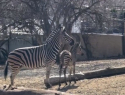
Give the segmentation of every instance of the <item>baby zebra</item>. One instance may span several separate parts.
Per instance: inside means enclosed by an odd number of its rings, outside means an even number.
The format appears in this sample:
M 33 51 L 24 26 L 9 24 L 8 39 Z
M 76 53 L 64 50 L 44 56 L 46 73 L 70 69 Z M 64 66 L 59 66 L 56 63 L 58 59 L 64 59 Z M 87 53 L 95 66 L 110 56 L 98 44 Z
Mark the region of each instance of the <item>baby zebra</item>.
M 68 50 L 64 50 L 60 53 L 60 57 L 59 72 L 59 77 L 60 75 L 59 82 L 59 89 L 61 85 L 60 81 L 61 77 L 62 69 L 64 69 L 64 73 L 65 83 L 67 86 L 66 74 L 66 70 L 69 65 L 69 75 L 70 73 L 69 80 L 70 85 L 71 83 L 71 74 L 73 71 L 74 81 L 76 84 L 75 75 L 75 69 L 76 57 L 78 53 L 82 55 L 83 57 L 83 53 L 81 48 L 81 44 L 77 43 L 75 43 L 72 47 L 70 51 L 70 53 Z

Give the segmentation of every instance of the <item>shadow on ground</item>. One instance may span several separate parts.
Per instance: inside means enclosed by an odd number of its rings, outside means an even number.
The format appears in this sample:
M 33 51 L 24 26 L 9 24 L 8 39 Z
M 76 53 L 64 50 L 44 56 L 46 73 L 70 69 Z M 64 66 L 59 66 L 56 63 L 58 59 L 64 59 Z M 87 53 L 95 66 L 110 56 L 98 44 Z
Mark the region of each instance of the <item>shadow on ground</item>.
M 67 93 L 54 90 L 50 90 L 38 89 L 31 89 L 23 88 L 19 88 L 17 89 L 6 91 L 0 90 L 0 95 L 71 95 Z
M 73 89 L 77 89 L 78 87 L 79 86 L 75 86 L 74 84 L 70 85 L 66 85 L 63 87 L 57 90 L 60 91 L 65 92 L 69 90 L 70 88 L 70 90 Z

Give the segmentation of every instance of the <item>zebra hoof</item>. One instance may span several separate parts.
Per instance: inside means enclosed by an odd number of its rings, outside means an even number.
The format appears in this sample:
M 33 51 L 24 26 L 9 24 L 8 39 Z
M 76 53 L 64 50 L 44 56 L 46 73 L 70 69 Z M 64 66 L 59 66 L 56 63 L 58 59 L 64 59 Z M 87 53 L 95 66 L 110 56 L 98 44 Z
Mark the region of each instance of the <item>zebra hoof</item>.
M 61 84 L 60 82 L 59 86 L 60 88 Z
M 67 85 L 67 82 L 64 84 Z
M 3 89 L 4 91 L 7 87 L 5 84 L 3 87 Z
M 51 88 L 53 86 L 51 84 L 47 83 L 45 83 L 46 88 Z
M 73 82 L 76 84 L 76 81 Z
M 57 90 L 60 90 L 60 86 L 59 86 Z
M 74 78 L 74 82 L 76 85 L 76 80 Z
M 17 87 L 12 86 L 11 89 L 12 90 L 17 89 Z

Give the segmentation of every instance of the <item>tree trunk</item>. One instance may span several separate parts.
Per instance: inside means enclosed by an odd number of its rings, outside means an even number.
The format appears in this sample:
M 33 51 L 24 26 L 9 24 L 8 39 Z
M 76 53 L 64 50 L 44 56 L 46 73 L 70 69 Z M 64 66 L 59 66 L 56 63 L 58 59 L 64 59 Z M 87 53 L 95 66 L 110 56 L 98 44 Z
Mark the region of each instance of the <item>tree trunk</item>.
M 106 77 L 114 75 L 123 74 L 125 74 L 125 67 L 120 67 L 118 68 L 108 68 L 100 70 L 99 70 L 88 72 L 84 74 L 76 74 L 76 80 L 89 79 L 95 78 Z M 57 85 L 59 82 L 59 76 L 55 76 L 57 77 L 51 77 L 50 79 L 50 83 L 53 85 Z M 63 83 L 65 82 L 64 76 L 63 78 L 62 76 L 60 82 Z M 72 76 L 71 80 L 73 81 L 74 79 Z M 67 80 L 68 81 L 69 81 L 68 77 Z

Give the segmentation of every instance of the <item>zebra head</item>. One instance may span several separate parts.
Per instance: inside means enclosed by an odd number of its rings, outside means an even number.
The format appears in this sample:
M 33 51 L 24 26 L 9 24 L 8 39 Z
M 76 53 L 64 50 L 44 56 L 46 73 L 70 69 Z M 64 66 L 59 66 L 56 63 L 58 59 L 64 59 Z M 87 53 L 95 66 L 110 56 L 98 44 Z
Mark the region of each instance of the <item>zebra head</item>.
M 81 41 L 80 43 L 76 42 L 75 43 L 72 47 L 70 51 L 71 52 L 75 52 L 76 50 L 76 54 L 83 56 L 84 54 L 83 48 L 81 44 Z
M 61 32 L 60 36 L 61 38 L 61 43 L 64 44 L 70 44 L 71 46 L 74 45 L 74 40 L 71 36 L 67 34 L 65 29 L 62 29 Z
M 83 48 L 81 42 L 80 42 L 78 47 L 80 48 L 77 48 L 77 51 L 79 55 L 83 56 L 84 54 Z

